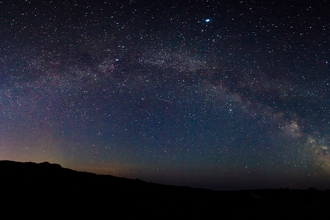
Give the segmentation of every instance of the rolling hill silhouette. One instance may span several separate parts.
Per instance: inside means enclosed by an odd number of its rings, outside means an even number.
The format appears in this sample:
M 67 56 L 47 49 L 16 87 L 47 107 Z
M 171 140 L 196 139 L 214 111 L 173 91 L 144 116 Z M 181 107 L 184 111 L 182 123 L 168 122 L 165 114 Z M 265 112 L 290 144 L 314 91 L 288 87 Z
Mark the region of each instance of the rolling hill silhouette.
M 273 190 L 217 191 L 165 185 L 150 183 L 142 181 L 116 177 L 108 175 L 100 175 L 84 172 L 80 172 L 65 168 L 57 164 L 51 164 L 47 162 L 39 163 L 26 162 L 0 161 L 0 173 L 2 194 L 0 198 L 3 210 L 12 209 L 23 211 L 27 215 L 34 215 L 42 210 L 47 216 L 86 217 L 100 218 L 106 216 L 110 218 L 121 219 L 129 217 L 141 217 L 145 219 L 165 219 L 169 218 L 200 219 L 219 219 L 229 217 L 233 218 L 242 217 L 250 217 L 268 219 L 273 219 L 293 217 L 312 217 L 316 219 L 329 219 L 330 214 L 328 210 L 330 206 L 330 192 L 313 189 L 305 190 L 297 190 L 281 189 Z

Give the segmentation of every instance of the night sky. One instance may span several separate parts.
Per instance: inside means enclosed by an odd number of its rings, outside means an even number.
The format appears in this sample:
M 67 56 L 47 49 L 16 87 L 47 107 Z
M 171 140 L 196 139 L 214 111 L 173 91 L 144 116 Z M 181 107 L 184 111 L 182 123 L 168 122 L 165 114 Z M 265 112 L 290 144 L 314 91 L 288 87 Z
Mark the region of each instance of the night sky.
M 330 2 L 326 0 L 301 1 L 297 0 L 278 1 L 258 0 L 193 0 L 187 1 L 167 0 L 53 1 L 4 0 L 0 4 L 0 160 L 8 160 L 58 163 L 65 167 L 77 170 L 139 179 L 159 183 L 224 190 L 267 188 L 330 188 Z

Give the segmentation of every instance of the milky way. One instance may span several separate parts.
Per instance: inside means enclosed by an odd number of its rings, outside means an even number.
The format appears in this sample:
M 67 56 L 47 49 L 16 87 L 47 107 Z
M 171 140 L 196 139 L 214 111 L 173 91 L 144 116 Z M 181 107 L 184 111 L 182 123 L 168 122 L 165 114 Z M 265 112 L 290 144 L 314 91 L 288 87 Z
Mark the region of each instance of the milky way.
M 329 109 L 330 14 L 328 1 L 287 1 L 279 3 L 275 1 L 196 1 L 144 1 L 83 1 L 85 3 L 44 1 L 11 1 L 1 2 L 0 79 L 0 159 L 24 161 L 49 161 L 74 169 L 141 179 L 154 182 L 218 189 L 277 188 L 281 187 L 300 188 L 314 187 L 325 188 L 329 185 L 330 163 Z

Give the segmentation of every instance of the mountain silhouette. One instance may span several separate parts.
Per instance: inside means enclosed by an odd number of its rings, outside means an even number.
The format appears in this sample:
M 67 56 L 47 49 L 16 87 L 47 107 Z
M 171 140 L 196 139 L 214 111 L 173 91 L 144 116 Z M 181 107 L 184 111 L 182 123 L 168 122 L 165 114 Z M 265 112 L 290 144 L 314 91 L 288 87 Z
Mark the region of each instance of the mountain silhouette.
M 330 204 L 330 192 L 313 189 L 305 190 L 291 190 L 287 189 L 228 191 L 218 191 L 166 185 L 151 183 L 136 179 L 130 179 L 84 172 L 80 172 L 65 168 L 60 165 L 47 162 L 42 163 L 5 161 L 0 161 L 0 184 L 2 191 L 0 198 L 2 202 L 2 210 L 16 210 L 10 215 L 24 213 L 25 217 L 30 215 L 36 217 L 37 213 L 46 213 L 45 217 L 62 217 L 107 218 L 122 219 L 129 218 L 160 219 L 175 218 L 192 219 L 211 219 L 251 217 L 263 219 L 273 219 L 293 217 L 312 217 L 318 219 L 328 219 L 330 215 L 328 208 Z

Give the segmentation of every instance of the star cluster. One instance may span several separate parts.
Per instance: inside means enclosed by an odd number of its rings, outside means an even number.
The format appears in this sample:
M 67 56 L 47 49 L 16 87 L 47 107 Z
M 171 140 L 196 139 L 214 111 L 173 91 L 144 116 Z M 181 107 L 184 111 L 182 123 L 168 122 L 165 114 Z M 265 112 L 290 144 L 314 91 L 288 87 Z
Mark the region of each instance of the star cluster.
M 142 179 L 154 182 L 227 190 L 232 189 L 281 187 L 301 188 L 312 187 L 326 188 L 329 183 L 330 166 L 329 67 L 330 6 L 328 1 L 237 1 L 157 1 L 73 1 L 26 1 L 1 1 L 0 63 L 0 159 L 27 161 L 50 161 L 75 169 Z

